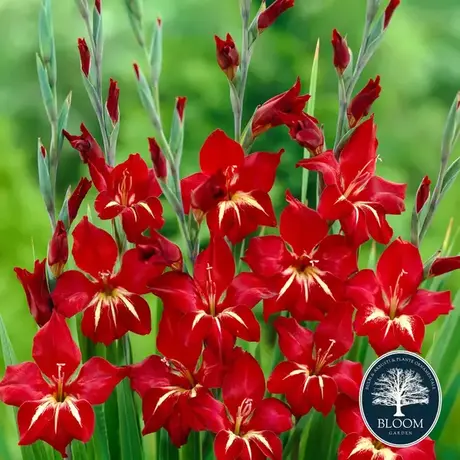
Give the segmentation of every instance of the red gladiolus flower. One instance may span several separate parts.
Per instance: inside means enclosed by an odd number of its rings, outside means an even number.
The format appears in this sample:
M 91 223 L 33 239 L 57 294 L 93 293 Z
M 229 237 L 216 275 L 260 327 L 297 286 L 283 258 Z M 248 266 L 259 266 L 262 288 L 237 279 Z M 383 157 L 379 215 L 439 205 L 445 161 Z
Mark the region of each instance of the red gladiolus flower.
M 318 210 L 322 217 L 329 220 L 340 220 L 343 232 L 357 245 L 361 244 L 371 237 L 380 243 L 386 244 L 390 241 L 393 232 L 386 220 L 386 214 L 401 214 L 404 210 L 405 184 L 399 184 L 388 181 L 375 175 L 376 163 L 378 158 L 376 154 L 377 142 L 375 132 L 376 128 L 373 119 L 369 119 L 360 125 L 352 135 L 342 151 L 338 161 L 331 150 L 312 158 L 302 160 L 296 164 L 311 170 L 318 171 L 322 174 L 326 187 L 321 196 Z
M 227 76 L 227 78 L 231 81 L 235 78 L 236 72 L 240 63 L 240 57 L 237 49 L 233 39 L 230 34 L 227 34 L 225 41 L 215 35 L 216 49 L 216 54 L 218 65 Z
M 299 417 L 309 412 L 312 407 L 326 415 L 331 411 L 339 392 L 358 398 L 359 388 L 363 374 L 361 364 L 346 360 L 337 362 L 339 358 L 349 351 L 353 343 L 352 319 L 353 307 L 348 304 L 338 304 L 336 309 L 330 312 L 327 316 L 319 325 L 314 333 L 303 327 L 293 318 L 280 317 L 276 319 L 274 325 L 278 333 L 280 348 L 287 360 L 279 364 L 274 370 L 268 381 L 268 388 L 270 392 L 284 394 L 294 414 Z
M 181 334 L 187 336 L 189 343 L 202 343 L 204 339 L 211 340 L 220 347 L 227 336 L 236 337 L 250 341 L 260 341 L 260 327 L 252 309 L 262 298 L 272 294 L 252 273 L 241 273 L 234 278 L 235 270 L 235 263 L 230 249 L 224 240 L 219 238 L 212 240 L 209 247 L 198 255 L 194 268 L 194 278 L 184 273 L 178 272 L 167 272 L 157 279 L 152 287 L 152 292 L 162 299 L 165 311 L 174 310 L 179 313 Z
M 267 236 L 251 238 L 244 260 L 258 277 L 264 280 L 276 296 L 264 301 L 264 315 L 266 319 L 273 313 L 287 309 L 298 320 L 315 320 L 322 319 L 326 310 L 343 296 L 344 282 L 357 268 L 356 250 L 348 245 L 344 236 L 336 235 L 328 235 L 328 225 L 317 212 L 300 203 L 287 192 L 288 206 L 283 210 L 280 220 L 280 236 Z
M 372 105 L 379 96 L 381 91 L 380 80 L 380 76 L 377 76 L 375 80 L 370 79 L 367 84 L 351 101 L 347 110 L 347 115 L 349 123 L 349 127 L 352 128 L 356 126 L 362 118 L 368 115 Z
M 104 220 L 114 218 L 121 214 L 122 225 L 128 240 L 133 241 L 135 237 L 149 227 L 155 229 L 161 228 L 164 222 L 162 215 L 162 206 L 158 198 L 161 192 L 153 170 L 149 169 L 139 154 L 131 154 L 128 159 L 111 170 L 99 169 L 97 165 L 89 163 L 90 173 L 94 183 L 99 192 L 95 202 L 95 208 L 100 218 Z
M 118 104 L 119 96 L 119 89 L 116 81 L 110 78 L 110 82 L 106 106 L 109 116 L 114 124 L 118 123 L 119 117 L 119 108 Z
M 156 178 L 159 180 L 165 180 L 167 176 L 167 164 L 166 159 L 164 155 L 155 138 L 148 138 L 149 146 L 149 150 L 151 157 Z
M 201 173 L 194 174 L 182 180 L 181 186 L 185 212 L 189 214 L 190 206 L 198 219 L 206 215 L 208 227 L 213 235 L 226 236 L 234 244 L 241 241 L 260 226 L 276 227 L 276 219 L 270 198 L 268 194 L 274 183 L 276 172 L 283 150 L 276 154 L 264 152 L 258 152 L 246 156 L 240 144 L 229 138 L 222 130 L 216 130 L 208 137 L 200 151 L 200 161 Z
M 294 6 L 295 0 L 275 0 L 272 4 L 259 15 L 258 20 L 258 30 L 260 34 L 267 28 L 274 23 L 279 16 L 288 9 Z
M 398 238 L 386 248 L 378 261 L 376 273 L 367 269 L 361 271 L 350 280 L 348 294 L 357 310 L 354 326 L 357 335 L 369 336 L 369 342 L 379 356 L 400 346 L 419 354 L 425 332 L 425 325 L 433 322 L 441 315 L 449 313 L 452 309 L 450 292 L 434 292 L 418 288 L 423 280 L 423 263 L 417 247 Z
M 324 144 L 324 136 L 317 119 L 306 114 L 287 125 L 290 127 L 289 133 L 292 139 L 293 139 L 300 145 L 305 148 L 314 156 L 318 155 L 323 152 Z
M 256 137 L 271 128 L 285 124 L 289 125 L 299 119 L 301 119 L 306 115 L 302 112 L 311 95 L 306 95 L 300 96 L 301 86 L 299 77 L 292 88 L 285 92 L 272 98 L 257 108 L 252 123 L 252 136 Z
M 53 309 L 53 304 L 49 292 L 46 277 L 46 258 L 42 261 L 36 260 L 33 273 L 15 266 L 14 270 L 18 279 L 21 283 L 24 290 L 31 315 L 40 327 L 47 323 L 51 316 Z
M 192 401 L 195 409 L 206 428 L 216 434 L 214 445 L 214 452 L 217 460 L 242 459 L 261 459 L 267 457 L 274 460 L 282 460 L 282 444 L 278 436 L 280 433 L 290 430 L 292 426 L 292 416 L 286 405 L 276 398 L 264 398 L 265 388 L 265 381 L 263 373 L 257 361 L 248 352 L 242 352 L 224 378 L 222 389 L 223 403 L 200 395 Z
M 460 269 L 460 256 L 453 256 L 451 257 L 440 257 L 436 258 L 430 268 L 428 277 L 433 277 L 441 275 L 455 270 Z
M 89 278 L 79 271 L 73 270 L 67 271 L 60 276 L 52 295 L 56 310 L 68 318 L 83 310 L 82 333 L 95 342 L 101 342 L 107 346 L 130 330 L 143 336 L 151 332 L 150 311 L 148 304 L 139 294 L 146 294 L 146 283 L 150 275 L 141 262 L 136 248 L 124 253 L 120 271 L 114 274 L 118 251 L 116 243 L 110 234 L 92 225 L 85 216 L 73 232 L 74 241 L 72 251 L 73 257 L 78 268 L 88 274 Z
M 94 138 L 91 134 L 87 129 L 83 123 L 80 125 L 81 135 L 72 135 L 64 129 L 63 133 L 73 148 L 79 152 L 81 159 L 85 164 L 91 162 L 99 165 L 100 160 L 105 163 L 104 155 L 100 147 Z
M 357 400 L 350 398 L 344 394 L 338 396 L 335 407 L 336 415 L 336 420 L 339 427 L 346 435 L 339 447 L 338 456 L 338 460 L 378 460 L 382 459 L 389 460 L 435 460 L 436 458 L 434 447 L 434 443 L 430 438 L 426 438 L 420 442 L 413 446 L 401 448 L 390 447 L 373 437 L 371 433 L 366 428 L 361 416 Z
M 67 232 L 64 225 L 63 221 L 58 221 L 52 238 L 49 245 L 48 252 L 48 264 L 53 275 L 56 278 L 60 276 L 68 259 L 68 245 Z
M 92 185 L 92 182 L 85 178 L 82 178 L 75 189 L 72 193 L 68 200 L 68 208 L 69 226 L 72 224 L 77 215 L 80 208 L 82 202 L 86 196 Z
M 75 378 L 73 376 L 81 361 L 81 353 L 73 339 L 64 319 L 54 312 L 49 322 L 35 335 L 32 355 L 35 363 L 29 362 L 7 367 L 5 375 L 0 384 L 0 399 L 6 404 L 18 407 L 18 424 L 20 436 L 19 445 L 29 445 L 38 440 L 42 440 L 49 444 L 61 454 L 63 458 L 67 457 L 65 450 L 73 439 L 88 442 L 93 434 L 95 422 L 94 412 L 91 406 L 104 403 L 108 398 L 115 387 L 125 376 L 125 371 L 113 366 L 102 358 L 94 357 L 85 363 Z
M 342 74 L 349 64 L 351 59 L 350 52 L 346 39 L 340 35 L 340 34 L 335 28 L 332 34 L 332 38 L 331 42 L 333 47 L 334 53 L 333 61 L 336 69 L 339 74 Z
M 385 30 L 388 26 L 396 8 L 400 5 L 400 0 L 390 0 L 390 1 L 386 8 L 384 12 L 384 28 Z
M 154 355 L 147 358 L 141 363 L 131 366 L 129 375 L 132 389 L 137 392 L 143 401 L 142 408 L 144 424 L 143 435 L 158 431 L 162 426 L 166 429 L 174 445 L 179 447 L 186 443 L 191 430 L 199 431 L 204 429 L 203 423 L 199 419 L 194 402 L 197 398 L 209 405 L 213 398 L 208 388 L 204 386 L 201 377 L 201 370 L 197 365 L 201 350 L 201 344 L 185 346 L 177 329 L 177 323 L 166 315 L 160 322 L 159 328 L 164 334 L 157 337 L 157 348 L 165 357 Z M 205 355 L 201 367 L 207 366 Z
M 82 72 L 87 78 L 90 70 L 91 58 L 90 52 L 85 39 L 83 38 L 79 38 L 78 41 L 78 47 L 80 56 L 81 68 Z
M 422 181 L 417 191 L 416 198 L 416 214 L 420 213 L 420 212 L 427 201 L 429 197 L 430 193 L 430 189 L 431 181 L 428 176 L 425 176 Z

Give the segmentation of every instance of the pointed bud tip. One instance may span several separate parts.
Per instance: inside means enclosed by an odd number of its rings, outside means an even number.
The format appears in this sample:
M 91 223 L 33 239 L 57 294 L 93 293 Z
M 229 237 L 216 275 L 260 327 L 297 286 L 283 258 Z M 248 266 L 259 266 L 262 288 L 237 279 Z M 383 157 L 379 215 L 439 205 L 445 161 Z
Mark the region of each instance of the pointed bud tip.
M 187 98 L 185 97 L 177 97 L 176 100 L 176 110 L 178 114 L 179 118 L 182 123 L 183 120 L 185 107 L 187 100 Z
M 101 14 L 101 0 L 95 0 L 95 7 L 98 13 Z
M 78 48 L 80 56 L 81 69 L 83 73 L 87 78 L 90 70 L 91 58 L 90 52 L 85 39 L 83 38 L 78 38 Z
M 135 62 L 134 61 L 133 66 L 137 80 L 140 80 L 140 72 L 138 64 Z

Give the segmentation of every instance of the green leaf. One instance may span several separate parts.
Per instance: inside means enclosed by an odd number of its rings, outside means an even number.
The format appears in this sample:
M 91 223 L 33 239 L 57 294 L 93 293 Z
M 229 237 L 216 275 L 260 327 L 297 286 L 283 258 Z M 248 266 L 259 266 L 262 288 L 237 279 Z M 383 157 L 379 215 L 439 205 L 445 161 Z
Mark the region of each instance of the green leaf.
M 71 193 L 71 189 L 70 185 L 67 189 L 61 209 L 59 213 L 58 220 L 60 220 L 63 222 L 67 232 L 69 231 L 70 227 L 69 215 L 68 204 L 68 200 L 70 199 Z
M 0 344 L 1 346 L 3 359 L 5 367 L 10 366 L 16 364 L 16 357 L 4 323 L 1 314 L 0 316 Z
M 95 413 L 96 423 L 95 427 L 95 431 L 91 440 L 90 443 L 92 450 L 94 453 L 94 460 L 111 460 L 110 452 L 109 448 L 108 437 L 104 405 L 93 406 Z
M 75 440 L 71 442 L 72 460 L 87 460 L 88 456 L 87 455 L 87 449 L 86 445 L 79 441 Z
M 440 195 L 439 200 L 440 201 L 454 183 L 460 171 L 460 156 L 450 165 L 445 174 L 442 182 Z
M 54 198 L 50 176 L 47 156 L 44 157 L 42 153 L 42 148 L 43 146 L 39 138 L 38 142 L 37 155 L 38 168 L 39 184 L 40 191 L 42 195 L 47 211 L 51 221 L 54 226 L 55 220 Z
M 154 27 L 153 31 L 149 55 L 149 60 L 151 72 L 152 82 L 154 87 L 158 86 L 162 68 L 163 39 L 162 30 L 162 24 L 160 19 L 157 19 L 154 23 Z
M 49 81 L 48 74 L 41 59 L 37 53 L 36 58 L 37 72 L 38 76 L 40 89 L 44 106 L 49 120 L 53 125 L 57 117 L 54 97 Z
M 58 154 L 61 152 L 63 144 L 64 139 L 63 130 L 66 129 L 72 98 L 72 92 L 70 91 L 65 100 L 63 104 L 59 115 L 58 122 Z

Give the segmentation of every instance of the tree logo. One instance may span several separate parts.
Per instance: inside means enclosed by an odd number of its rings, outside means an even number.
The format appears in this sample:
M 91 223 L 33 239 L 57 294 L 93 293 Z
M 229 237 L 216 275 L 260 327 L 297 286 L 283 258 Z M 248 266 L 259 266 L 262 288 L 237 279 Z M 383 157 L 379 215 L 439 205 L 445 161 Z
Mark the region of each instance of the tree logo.
M 363 379 L 360 390 L 360 411 L 366 426 L 375 437 L 384 444 L 395 447 L 407 447 L 416 444 L 428 436 L 435 426 L 440 414 L 442 396 L 438 379 L 433 369 L 423 358 L 412 352 L 397 350 L 383 355 L 370 366 Z

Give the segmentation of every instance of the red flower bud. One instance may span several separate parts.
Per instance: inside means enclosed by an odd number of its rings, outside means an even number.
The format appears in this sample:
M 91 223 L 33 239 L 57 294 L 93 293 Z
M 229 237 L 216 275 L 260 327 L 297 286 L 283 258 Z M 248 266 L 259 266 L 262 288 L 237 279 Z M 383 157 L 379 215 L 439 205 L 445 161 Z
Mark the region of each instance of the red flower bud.
M 119 119 L 119 108 L 118 104 L 119 96 L 119 89 L 116 81 L 110 78 L 110 83 L 109 87 L 107 100 L 106 105 L 107 111 L 113 123 L 116 124 Z
M 95 0 L 95 7 L 98 13 L 101 14 L 101 0 Z
M 140 80 L 140 74 L 139 67 L 137 63 L 133 63 L 133 66 L 137 80 Z
M 428 276 L 431 277 L 438 276 L 455 270 L 460 269 L 460 256 L 453 256 L 451 257 L 440 257 L 436 259 L 431 266 L 429 272 Z
M 96 162 L 98 158 L 104 160 L 104 155 L 100 147 L 94 138 L 87 129 L 83 123 L 80 125 L 81 135 L 72 135 L 65 130 L 63 130 L 63 134 L 68 140 L 72 147 L 78 151 L 83 162 L 85 163 L 92 162 Z
M 416 213 L 419 214 L 428 199 L 430 194 L 430 187 L 431 181 L 428 176 L 425 176 L 422 181 L 417 191 L 416 198 Z
M 239 54 L 233 39 L 230 34 L 227 33 L 226 40 L 222 40 L 215 34 L 216 50 L 216 55 L 218 64 L 223 71 L 227 76 L 227 77 L 231 82 L 235 77 L 236 71 L 240 63 L 240 59 Z
M 311 154 L 315 156 L 323 152 L 324 144 L 324 136 L 322 131 L 318 125 L 318 120 L 304 113 L 304 116 L 293 123 L 291 123 L 289 133 L 291 137 L 303 147 L 307 149 Z
M 272 25 L 281 14 L 288 9 L 294 6 L 295 0 L 275 0 L 270 6 L 259 15 L 258 20 L 258 30 L 260 34 L 265 29 L 271 25 Z
M 82 202 L 86 196 L 93 183 L 86 178 L 82 178 L 68 200 L 68 204 L 69 226 L 70 226 L 77 215 Z
M 332 38 L 331 42 L 333 47 L 334 52 L 334 56 L 333 60 L 335 68 L 339 74 L 342 74 L 343 72 L 348 66 L 350 62 L 350 51 L 346 39 L 342 37 L 338 31 L 334 29 L 332 34 Z
M 149 150 L 155 173 L 158 180 L 165 180 L 167 175 L 167 163 L 164 155 L 155 139 L 156 138 L 148 138 L 149 146 Z
M 400 0 L 390 0 L 390 1 L 384 12 L 384 28 L 385 30 L 388 26 L 392 17 L 394 12 L 399 5 L 400 4 Z
M 46 158 L 47 153 L 46 148 L 42 145 L 41 144 L 40 149 L 41 153 L 44 159 L 45 158 Z
M 381 89 L 380 82 L 380 76 L 377 76 L 375 80 L 370 79 L 367 84 L 352 100 L 348 108 L 347 113 L 350 128 L 355 127 L 361 119 L 368 114 L 374 101 L 379 97 Z
M 183 120 L 185 107 L 187 100 L 187 98 L 185 97 L 177 97 L 176 100 L 176 110 L 178 114 L 179 118 L 182 123 Z
M 36 260 L 35 263 L 34 270 L 32 273 L 24 269 L 17 267 L 13 268 L 16 274 L 23 287 L 31 314 L 38 325 L 42 326 L 47 323 L 51 316 L 53 309 L 53 304 L 50 296 L 46 279 L 45 268 L 45 264 L 46 258 L 42 261 Z
M 85 39 L 83 38 L 79 38 L 78 41 L 78 47 L 80 55 L 81 69 L 85 76 L 88 77 L 89 72 L 90 68 L 91 58 L 90 52 Z
M 68 259 L 68 242 L 67 233 L 63 221 L 58 221 L 52 238 L 49 244 L 48 251 L 48 264 L 55 278 L 58 278 L 62 273 L 65 265 Z

